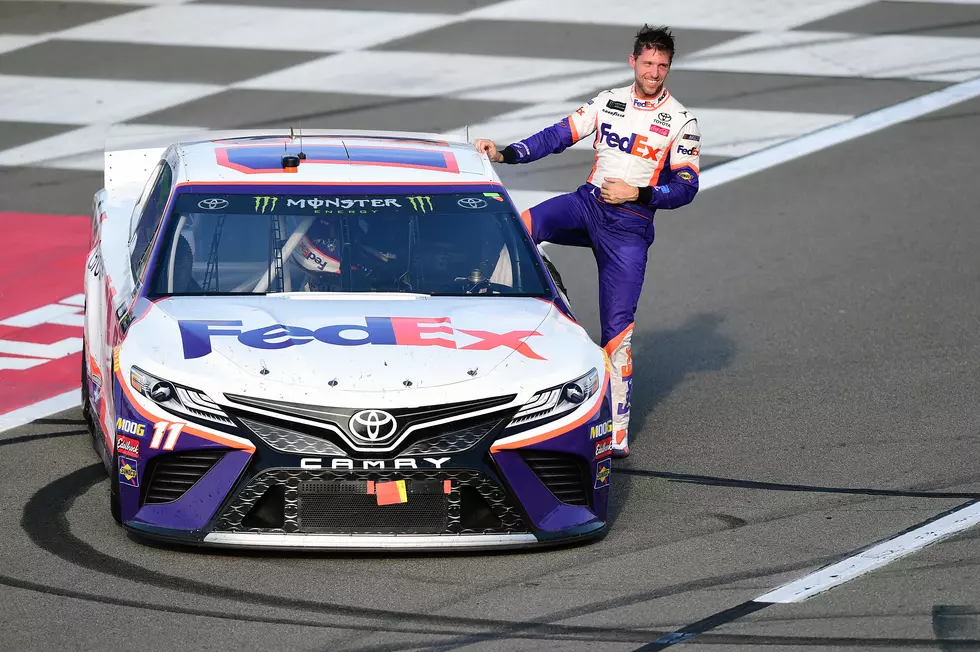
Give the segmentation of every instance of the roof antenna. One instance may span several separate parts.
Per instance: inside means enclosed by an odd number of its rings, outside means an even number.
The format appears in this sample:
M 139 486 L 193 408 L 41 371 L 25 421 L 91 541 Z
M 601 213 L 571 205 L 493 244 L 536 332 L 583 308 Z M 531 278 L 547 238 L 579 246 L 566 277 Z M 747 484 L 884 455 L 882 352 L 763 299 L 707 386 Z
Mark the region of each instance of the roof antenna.
M 301 160 L 305 160 L 307 157 L 303 150 L 303 139 L 302 126 L 299 130 L 300 147 L 300 151 L 298 154 L 298 158 Z
M 281 164 L 283 169 L 292 168 L 298 168 L 300 163 L 301 158 L 305 158 L 301 151 L 300 156 L 288 154 L 286 144 L 284 141 L 284 154 L 281 160 Z M 292 127 L 290 127 L 290 140 L 294 139 L 294 131 Z

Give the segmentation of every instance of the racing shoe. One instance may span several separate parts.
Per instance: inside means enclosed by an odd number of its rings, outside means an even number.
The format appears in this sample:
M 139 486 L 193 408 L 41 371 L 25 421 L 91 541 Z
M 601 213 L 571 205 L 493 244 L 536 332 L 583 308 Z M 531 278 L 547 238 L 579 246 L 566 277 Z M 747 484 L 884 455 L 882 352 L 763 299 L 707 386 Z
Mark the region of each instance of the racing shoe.
M 624 431 L 620 431 L 615 434 L 612 450 L 612 458 L 625 458 L 629 456 L 628 434 Z

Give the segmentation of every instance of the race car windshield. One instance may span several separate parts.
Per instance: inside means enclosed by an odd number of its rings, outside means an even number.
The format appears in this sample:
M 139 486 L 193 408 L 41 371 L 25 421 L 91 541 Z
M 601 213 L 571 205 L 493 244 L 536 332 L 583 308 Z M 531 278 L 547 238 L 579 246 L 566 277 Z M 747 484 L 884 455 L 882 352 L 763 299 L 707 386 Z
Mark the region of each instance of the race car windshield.
M 419 195 L 294 195 L 180 194 L 157 254 L 152 289 L 155 295 L 203 295 L 296 292 L 403 292 L 444 296 L 493 295 L 548 297 L 550 293 L 531 243 L 509 205 L 499 193 L 474 193 Z

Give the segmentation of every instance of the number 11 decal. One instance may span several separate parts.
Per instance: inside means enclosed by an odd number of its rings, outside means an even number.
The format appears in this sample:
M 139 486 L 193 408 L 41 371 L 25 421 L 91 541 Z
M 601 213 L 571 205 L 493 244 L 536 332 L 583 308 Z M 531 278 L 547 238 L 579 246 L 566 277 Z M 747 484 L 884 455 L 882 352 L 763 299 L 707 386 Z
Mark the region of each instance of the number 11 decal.
M 163 442 L 163 450 L 173 450 L 178 440 L 181 430 L 187 424 L 183 423 L 162 421 L 155 424 L 153 437 L 150 444 L 150 449 L 160 449 Z M 165 434 L 166 438 L 164 443 Z

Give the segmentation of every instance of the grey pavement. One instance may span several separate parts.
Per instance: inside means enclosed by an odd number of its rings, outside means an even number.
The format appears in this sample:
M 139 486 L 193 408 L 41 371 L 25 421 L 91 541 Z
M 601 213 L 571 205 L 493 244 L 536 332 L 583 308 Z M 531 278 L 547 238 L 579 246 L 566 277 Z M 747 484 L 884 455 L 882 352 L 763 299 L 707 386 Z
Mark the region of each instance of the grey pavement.
M 525 553 L 393 557 L 215 552 L 154 546 L 130 538 L 109 518 L 105 480 L 76 409 L 0 434 L 0 604 L 0 649 L 281 650 L 632 650 L 688 624 L 723 612 L 832 561 L 964 503 L 967 499 L 843 494 L 835 487 L 980 494 L 977 446 L 980 435 L 980 302 L 980 234 L 974 144 L 980 141 L 980 101 L 974 100 L 704 192 L 688 208 L 660 214 L 634 337 L 634 453 L 613 470 L 613 523 L 609 535 L 592 545 Z M 721 624 L 677 647 L 695 650 L 980 650 L 979 532 L 969 531 L 803 603 L 774 606 Z M 747 80 L 742 98 L 738 73 L 676 73 L 676 86 L 686 94 L 745 101 L 757 92 L 785 109 L 796 97 L 817 104 L 821 94 L 808 81 L 850 91 L 855 114 L 945 85 L 923 80 L 824 80 L 779 76 Z M 0 209 L 71 213 L 86 212 L 99 172 L 27 165 L 0 169 Z M 935 27 L 932 14 L 969 22 L 973 7 L 889 2 L 854 8 L 853 24 L 811 22 L 805 29 L 841 30 L 900 4 L 888 31 Z M 595 266 L 589 251 L 553 247 L 578 319 L 597 337 Z M 573 150 L 524 168 L 501 170 L 505 183 L 543 190 L 575 186 L 590 168 L 587 153 Z M 18 30 L 59 28 L 64 18 L 32 3 L 0 2 L 0 21 L 15 15 Z M 274 118 L 274 103 L 249 92 L 238 99 L 204 98 L 257 122 Z M 491 4 L 412 0 L 411 11 L 439 13 L 453 7 Z M 815 486 L 823 492 L 743 488 L 739 480 Z M 322 112 L 358 105 L 351 95 L 324 93 Z M 925 161 L 917 150 L 938 136 L 943 151 Z M 353 2 L 295 2 L 291 6 L 352 7 Z M 123 10 L 80 4 L 65 14 Z M 651 476 L 665 472 L 691 475 L 685 483 Z

